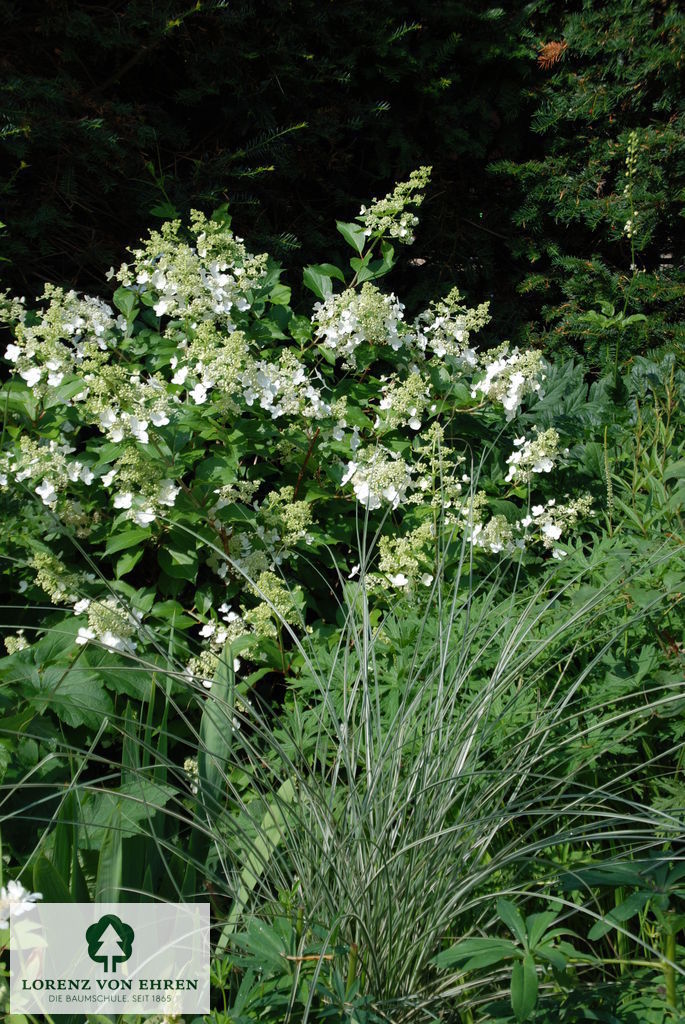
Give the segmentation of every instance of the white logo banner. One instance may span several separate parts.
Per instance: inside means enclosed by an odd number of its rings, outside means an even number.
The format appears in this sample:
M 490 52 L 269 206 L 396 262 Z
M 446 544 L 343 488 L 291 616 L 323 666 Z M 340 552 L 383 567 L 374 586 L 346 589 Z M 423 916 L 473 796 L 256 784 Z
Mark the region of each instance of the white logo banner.
M 12 908 L 10 922 L 10 1013 L 49 1014 L 79 1013 L 156 1014 L 164 1016 L 187 1013 L 200 1014 L 210 1011 L 209 956 L 209 903 L 171 904 L 161 903 L 41 904 Z

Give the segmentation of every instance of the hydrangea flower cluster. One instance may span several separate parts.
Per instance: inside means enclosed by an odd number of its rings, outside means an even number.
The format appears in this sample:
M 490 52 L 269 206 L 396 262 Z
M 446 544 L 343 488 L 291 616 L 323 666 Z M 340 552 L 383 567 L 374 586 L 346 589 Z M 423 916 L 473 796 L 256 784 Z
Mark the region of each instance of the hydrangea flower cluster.
M 344 358 L 349 366 L 355 366 L 355 351 L 362 344 L 386 346 L 397 352 L 403 346 L 405 340 L 402 322 L 404 307 L 393 294 L 386 295 L 369 282 L 365 282 L 359 293 L 350 288 L 338 295 L 331 295 L 322 303 L 314 304 L 313 321 L 318 339 L 338 357 Z
M 412 483 L 412 469 L 398 454 L 380 446 L 360 449 L 355 461 L 349 461 L 341 482 L 343 485 L 351 481 L 357 500 L 369 511 L 379 509 L 385 501 L 392 509 L 396 509 L 405 498 Z
M 233 313 L 245 311 L 251 306 L 251 290 L 258 288 L 266 273 L 267 256 L 253 256 L 248 253 L 241 239 L 226 230 L 222 220 L 209 220 L 197 211 L 192 211 L 188 241 L 181 223 L 177 220 L 165 223 L 159 232 L 152 232 L 144 247 L 132 250 L 132 265 L 124 262 L 116 275 L 121 284 L 136 291 L 153 310 L 157 317 L 169 317 L 191 324 L 209 320 L 217 320 L 230 330 Z
M 553 427 L 543 431 L 536 428 L 535 437 L 528 439 L 521 437 L 514 439 L 515 450 L 506 460 L 509 469 L 505 478 L 508 483 L 513 480 L 526 482 L 530 482 L 532 475 L 551 472 L 555 465 L 559 454 L 559 434 Z
M 69 291 L 47 284 L 41 299 L 48 304 L 37 320 L 29 316 L 23 308 L 24 299 L 14 303 L 4 302 L 0 311 L 0 320 L 13 326 L 14 340 L 5 349 L 5 357 L 15 368 L 18 375 L 33 392 L 40 399 L 62 385 L 66 378 L 73 377 L 75 366 L 87 370 L 102 363 L 106 357 L 102 355 L 114 344 L 117 332 L 125 328 L 125 321 L 116 315 L 105 301 L 92 297 L 81 297 L 73 290 Z M 75 394 L 64 396 L 64 401 L 79 400 L 82 390 L 77 387 Z
M 572 499 L 567 495 L 566 504 L 557 504 L 556 499 L 550 499 L 545 503 L 533 505 L 529 514 L 521 520 L 520 527 L 527 531 L 532 527 L 544 548 L 550 551 L 555 558 L 563 558 L 566 552 L 555 543 L 576 527 L 580 520 L 589 517 L 592 512 L 592 499 L 586 495 Z
M 381 430 L 396 429 L 401 426 L 407 426 L 414 431 L 419 431 L 427 411 L 435 413 L 438 407 L 432 400 L 430 387 L 416 366 L 412 366 L 405 381 L 393 380 L 389 383 L 382 383 L 381 388 L 382 397 L 379 403 L 379 411 L 374 427 Z
M 393 191 L 380 200 L 376 199 L 368 206 L 363 205 L 356 219 L 363 224 L 366 236 L 386 236 L 403 244 L 411 244 L 414 240 L 413 232 L 418 223 L 418 217 L 407 209 L 408 206 L 420 206 L 433 169 L 429 166 L 423 166 L 411 173 L 409 180 L 398 184 Z
M 490 322 L 489 303 L 485 303 L 472 310 L 466 307 L 458 289 L 454 287 L 444 299 L 431 303 L 427 309 L 417 317 L 414 329 L 416 346 L 422 353 L 431 353 L 439 359 L 446 357 L 462 362 L 466 367 L 475 367 L 478 361 L 475 349 L 468 347 L 470 333 L 480 330 Z
M 425 587 L 430 586 L 434 577 L 436 534 L 436 527 L 432 520 L 427 520 L 402 537 L 382 536 L 380 540 L 379 569 L 391 586 L 402 589 L 411 590 L 419 584 Z
M 472 398 L 477 398 L 479 393 L 489 400 L 500 402 L 505 410 L 507 421 L 511 421 L 515 416 L 525 396 L 535 394 L 542 395 L 542 382 L 545 377 L 543 370 L 543 361 L 540 353 L 533 351 L 521 352 L 515 347 L 510 353 L 507 346 L 503 346 L 500 350 L 488 354 L 488 358 L 484 362 L 485 376 L 476 383 L 471 392 Z
M 546 504 L 534 505 L 528 514 L 518 521 L 511 522 L 501 515 L 492 516 L 486 523 L 480 519 L 472 524 L 468 532 L 469 539 L 473 545 L 493 553 L 512 553 L 517 549 L 522 550 L 538 543 L 556 559 L 564 558 L 567 552 L 556 544 L 575 527 L 581 518 L 587 518 L 592 512 L 592 500 L 588 495 L 557 505 L 556 499 L 550 499 Z
M 301 626 L 305 592 L 316 583 L 303 554 L 339 543 L 335 530 L 352 537 L 360 509 L 377 516 L 381 531 L 376 578 L 379 594 L 391 588 L 416 597 L 435 576 L 437 532 L 446 525 L 486 554 L 502 554 L 533 547 L 559 557 L 559 543 L 590 509 L 586 498 L 536 505 L 518 518 L 491 514 L 487 494 L 473 491 L 472 451 L 454 428 L 455 413 L 482 418 L 487 435 L 516 417 L 523 403 L 540 395 L 545 367 L 540 354 L 507 347 L 478 353 L 473 336 L 490 321 L 487 303 L 470 309 L 456 288 L 410 321 L 400 300 L 357 272 L 374 264 L 355 249 L 350 284 L 315 304 L 311 318 L 294 314 L 267 256 L 251 256 L 222 213 L 214 221 L 195 213 L 186 232 L 177 220 L 152 233 L 117 272 L 113 304 L 48 286 L 39 309 L 29 314 L 21 300 L 2 299 L 0 314 L 15 330 L 6 354 L 12 376 L 3 393 L 11 398 L 5 451 L 0 454 L 0 492 L 10 507 L 31 494 L 42 540 L 15 539 L 28 568 L 23 585 L 36 584 L 57 604 L 81 617 L 76 644 L 97 643 L 127 657 L 145 644 L 141 609 L 153 617 L 172 604 L 201 648 L 192 659 L 186 637 L 180 647 L 187 674 L 209 688 L 225 646 L 248 644 L 249 658 L 267 657 L 284 642 L 279 622 Z M 419 205 L 430 169 L 424 168 L 360 214 L 372 249 L 381 240 L 386 258 L 389 240 L 411 241 L 415 218 L 406 208 Z M 506 479 L 516 485 L 553 472 L 561 451 L 561 436 L 552 428 L 515 439 Z M 60 529 L 80 538 L 92 562 L 112 570 L 110 581 L 74 570 L 74 556 L 47 550 Z M 17 652 L 27 640 L 18 632 L 6 644 Z
M 84 598 L 75 603 L 74 610 L 76 614 L 87 613 L 88 625 L 79 628 L 76 640 L 77 645 L 83 645 L 94 639 L 112 650 L 133 653 L 138 645 L 131 638 L 136 635 L 142 620 L 142 613 L 137 610 L 128 612 L 117 598 L 109 596 L 102 601 L 96 601 Z

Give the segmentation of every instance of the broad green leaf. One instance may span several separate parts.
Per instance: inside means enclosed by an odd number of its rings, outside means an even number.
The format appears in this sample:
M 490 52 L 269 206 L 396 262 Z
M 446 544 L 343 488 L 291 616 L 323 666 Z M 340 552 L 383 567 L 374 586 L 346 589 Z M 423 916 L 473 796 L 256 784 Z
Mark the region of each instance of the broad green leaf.
M 270 302 L 277 305 L 288 305 L 291 298 L 291 291 L 290 287 L 280 283 L 278 283 L 273 287 L 268 296 Z
M 330 263 L 323 263 L 321 264 L 315 265 L 315 268 L 322 273 L 332 278 L 334 278 L 340 281 L 344 284 L 345 282 L 345 277 L 343 271 L 335 265 Z
M 523 1022 L 529 1018 L 537 1002 L 538 990 L 538 982 L 535 962 L 532 954 L 526 954 L 522 960 L 518 960 L 513 964 L 511 986 L 511 1002 L 513 1011 L 518 1022 Z
M 526 926 L 528 937 L 527 945 L 531 950 L 535 948 L 543 936 L 557 919 L 558 915 L 553 911 L 547 911 L 530 915 L 526 917 Z
M 161 809 L 177 795 L 173 786 L 161 784 L 148 778 L 140 777 L 131 780 L 129 775 L 128 781 L 117 789 L 87 792 L 82 798 L 81 815 L 80 844 L 82 848 L 98 849 L 111 831 L 111 822 L 116 821 L 118 834 L 121 839 L 140 834 L 148 834 L 148 825 Z
M 174 205 L 168 202 L 157 204 L 149 208 L 149 212 L 154 216 L 164 220 L 173 220 L 180 217 L 180 213 Z
M 350 246 L 356 250 L 361 255 L 367 242 L 367 237 L 363 228 L 357 224 L 348 222 L 336 221 L 337 230 L 341 233 Z
M 223 806 L 224 779 L 232 746 L 234 707 L 234 692 L 235 680 L 233 668 L 233 653 L 228 645 L 223 651 L 211 689 L 206 695 L 200 726 L 200 739 L 198 747 L 198 770 L 200 795 L 206 802 L 208 807 L 215 811 Z
M 120 902 L 123 864 L 122 835 L 119 813 L 116 809 L 111 814 L 102 844 L 100 848 L 95 884 L 95 902 Z
M 132 319 L 135 310 L 138 304 L 138 298 L 137 294 L 128 288 L 124 287 L 120 287 L 115 292 L 113 298 L 114 304 L 126 318 L 128 320 Z
M 267 811 L 261 821 L 258 834 L 245 852 L 246 865 L 241 874 L 239 890 L 217 945 L 217 950 L 223 951 L 231 940 L 237 923 L 247 904 L 251 894 L 268 865 L 268 861 L 279 844 L 286 826 L 288 805 L 293 803 L 296 798 L 294 783 L 290 780 L 286 780 L 273 795 L 273 804 Z
M 82 660 L 73 664 L 55 665 L 45 669 L 40 678 L 40 688 L 31 701 L 34 708 L 40 711 L 48 709 L 67 725 L 77 727 L 83 724 L 96 730 L 101 724 L 103 718 L 111 715 L 113 710 L 112 704 L 102 685 L 87 669 L 87 664 Z
M 123 658 L 107 650 L 89 645 L 87 650 L 79 665 L 83 673 L 89 672 L 92 680 L 103 685 L 109 694 L 124 694 L 139 700 L 145 700 L 150 691 L 150 669 L 131 660 Z
M 33 877 L 35 889 L 42 893 L 44 901 L 52 903 L 68 903 L 73 901 L 68 888 L 63 878 L 53 865 L 44 855 L 40 855 L 35 863 Z
M 481 937 L 475 937 L 460 941 L 453 946 L 437 955 L 432 962 L 441 969 L 460 962 L 464 961 L 463 970 L 470 970 L 491 965 L 512 957 L 516 950 L 511 940 L 505 939 Z
M 48 628 L 45 636 L 32 646 L 31 651 L 34 660 L 37 665 L 49 665 L 62 658 L 65 653 L 73 650 L 76 636 L 81 623 L 73 614 L 67 617 L 57 618 L 50 618 L 45 624 Z
M 322 272 L 316 265 L 305 268 L 303 275 L 303 284 L 319 298 L 324 300 L 330 296 L 333 292 L 332 281 L 330 276 Z
M 142 557 L 145 549 L 141 546 L 132 552 L 127 552 L 117 560 L 115 571 L 116 577 L 119 579 L 131 572 Z
M 566 969 L 567 961 L 565 955 L 551 943 L 549 944 L 541 944 L 536 947 L 536 956 L 546 960 L 558 971 L 562 972 Z
M 497 911 L 500 918 L 523 946 L 527 948 L 528 936 L 523 918 L 517 907 L 510 901 L 504 898 L 497 899 Z
M 105 549 L 105 555 L 113 554 L 117 552 L 137 545 L 148 539 L 151 535 L 150 528 L 134 527 L 123 532 L 115 534 L 108 539 Z
M 608 932 L 617 924 L 621 924 L 629 920 L 640 912 L 650 899 L 652 893 L 642 891 L 631 894 L 628 898 L 607 914 L 603 920 L 595 923 L 588 933 L 588 938 L 592 941 L 600 938 Z
M 167 574 L 173 578 L 196 580 L 198 569 L 198 556 L 195 550 L 185 550 L 180 547 L 167 545 L 158 551 L 158 562 L 160 566 Z

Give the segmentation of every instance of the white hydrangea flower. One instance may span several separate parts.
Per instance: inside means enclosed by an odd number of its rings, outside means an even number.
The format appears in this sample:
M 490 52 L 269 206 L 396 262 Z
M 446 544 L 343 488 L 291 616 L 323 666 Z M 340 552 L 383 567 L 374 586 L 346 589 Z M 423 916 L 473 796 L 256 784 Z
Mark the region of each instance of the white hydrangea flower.
M 0 927 L 6 927 L 11 916 L 19 916 L 31 910 L 37 900 L 42 900 L 42 893 L 28 891 L 19 881 L 11 880 L 0 889 Z
M 181 489 L 180 486 L 175 485 L 172 479 L 165 479 L 160 482 L 157 498 L 160 504 L 170 507 L 174 505 L 177 496 Z
M 141 527 L 145 527 L 151 524 L 155 520 L 156 516 L 154 509 L 150 507 L 145 507 L 145 508 L 133 510 L 130 518 L 135 524 Z
M 46 506 L 50 506 L 56 503 L 57 499 L 57 493 L 52 483 L 46 477 L 40 485 L 35 488 L 35 492 L 39 495 Z
M 317 337 L 326 347 L 353 364 L 355 350 L 363 343 L 389 347 L 395 351 L 412 342 L 411 335 L 403 328 L 404 306 L 393 294 L 387 295 L 367 281 L 359 292 L 349 288 L 338 295 L 331 295 L 322 303 L 315 303 L 313 318 Z
M 157 411 L 153 410 L 150 414 L 150 419 L 155 427 L 160 427 L 169 424 L 170 420 L 169 417 L 165 411 Z
M 148 429 L 148 421 L 129 414 L 128 417 L 128 425 L 132 436 L 137 440 L 144 444 L 148 444 L 149 440 Z
M 196 405 L 203 404 L 207 399 L 207 386 L 199 382 L 188 393 Z
M 406 587 L 409 582 L 408 578 L 402 572 L 389 576 L 389 580 L 392 585 L 399 588 Z
M 42 369 L 39 367 L 32 367 L 28 369 L 20 371 L 19 374 L 25 381 L 28 387 L 31 388 L 35 387 L 41 379 L 42 375 Z

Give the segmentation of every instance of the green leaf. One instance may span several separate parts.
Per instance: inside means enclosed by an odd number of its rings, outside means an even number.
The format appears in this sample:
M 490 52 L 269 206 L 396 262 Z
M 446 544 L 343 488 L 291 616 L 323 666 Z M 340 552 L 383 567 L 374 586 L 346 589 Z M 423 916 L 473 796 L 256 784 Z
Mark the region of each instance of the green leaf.
M 361 254 L 367 241 L 367 237 L 363 228 L 355 223 L 349 223 L 336 221 L 337 230 L 341 233 L 350 246 L 351 246 L 360 254 Z
M 264 815 L 260 824 L 258 833 L 245 852 L 246 865 L 241 874 L 239 889 L 217 946 L 218 951 L 224 950 L 232 939 L 235 927 L 246 905 L 253 890 L 268 865 L 271 856 L 279 844 L 286 825 L 287 806 L 295 801 L 296 796 L 293 782 L 287 779 L 273 795 L 273 802 Z
M 73 822 L 75 813 L 73 789 L 66 794 L 60 809 L 54 833 L 53 848 L 53 864 L 58 874 L 65 881 L 69 879 L 72 857 L 72 846 L 74 830 Z
M 557 919 L 557 915 L 554 910 L 530 915 L 526 919 L 526 926 L 528 937 L 527 945 L 531 950 L 536 947 L 545 933 Z
M 539 945 L 536 949 L 536 955 L 548 961 L 557 971 L 562 972 L 566 969 L 567 962 L 566 958 L 560 950 L 550 943 Z
M 34 660 L 37 665 L 50 665 L 59 660 L 64 660 L 60 657 L 70 651 L 75 647 L 75 639 L 79 626 L 79 621 L 75 616 L 71 615 L 65 618 L 51 618 L 44 624 L 47 628 L 46 635 L 30 649 Z
M 588 933 L 588 938 L 592 941 L 600 938 L 608 932 L 617 924 L 624 923 L 639 913 L 650 899 L 651 893 L 642 891 L 631 894 L 628 898 L 615 908 L 601 921 L 596 922 Z
M 135 527 L 110 537 L 105 548 L 105 554 L 109 555 L 134 546 L 139 544 L 151 536 L 151 532 L 149 528 Z
M 514 904 L 510 901 L 503 898 L 497 899 L 497 911 L 500 918 L 523 946 L 527 948 L 528 936 L 522 915 Z
M 370 250 L 363 259 L 357 258 L 350 259 L 350 265 L 355 272 L 358 282 L 362 283 L 375 277 L 376 275 L 374 271 L 370 266 L 370 260 L 371 254 Z
M 515 962 L 512 970 L 511 993 L 511 1006 L 518 1022 L 522 1022 L 529 1018 L 537 1002 L 538 990 L 538 981 L 534 957 L 530 954 L 526 954 L 523 959 Z
M 673 479 L 681 479 L 685 478 L 685 459 L 681 459 L 668 465 L 663 475 L 663 480 L 667 482 Z
M 31 698 L 32 707 L 41 712 L 48 709 L 67 725 L 74 727 L 83 725 L 96 729 L 101 725 L 102 719 L 111 715 L 113 710 L 110 698 L 104 691 L 101 683 L 80 662 L 73 665 L 52 665 L 40 675 L 39 691 Z
M 511 940 L 505 939 L 481 937 L 475 937 L 460 941 L 453 946 L 437 955 L 432 962 L 439 968 L 444 968 L 465 960 L 463 970 L 472 970 L 491 965 L 510 958 L 516 954 L 516 948 Z
M 84 390 L 86 386 L 83 380 L 77 378 L 69 380 L 53 390 L 49 391 L 42 402 L 45 409 L 49 409 L 68 402 L 75 395 Z
M 322 273 L 332 278 L 334 278 L 340 281 L 344 284 L 345 282 L 345 277 L 343 271 L 335 265 L 330 263 L 322 263 L 324 264 L 315 265 L 315 268 Z
M 131 571 L 142 557 L 144 553 L 144 549 L 140 546 L 136 551 L 126 553 L 117 560 L 115 571 L 116 578 L 120 579 Z
M 82 834 L 79 844 L 84 848 L 99 849 L 112 831 L 112 822 L 116 820 L 116 830 L 120 839 L 150 832 L 144 823 L 150 823 L 157 814 L 177 793 L 172 786 L 161 784 L 150 779 L 139 776 L 128 781 L 116 790 L 89 792 L 83 797 L 81 810 Z
M 152 215 L 165 220 L 173 220 L 179 218 L 181 215 L 174 205 L 168 202 L 157 204 L 149 208 L 149 211 Z
M 73 901 L 68 888 L 62 877 L 55 867 L 45 856 L 41 854 L 38 858 L 34 867 L 33 879 L 36 890 L 42 893 L 44 901 L 52 903 L 68 903 Z
M 295 341 L 303 345 L 312 338 L 312 324 L 308 317 L 297 315 L 291 318 L 288 325 L 289 332 Z
M 278 283 L 273 287 L 268 296 L 269 301 L 274 304 L 286 306 L 289 304 L 291 297 L 291 288 L 285 284 Z
M 111 815 L 101 848 L 98 862 L 95 885 L 95 902 L 119 902 L 122 882 L 123 859 L 121 823 L 118 811 L 115 810 Z
M 132 319 L 136 308 L 138 304 L 138 295 L 126 287 L 120 287 L 115 292 L 113 298 L 114 304 L 126 318 L 128 320 Z
M 9 766 L 11 758 L 10 751 L 4 743 L 0 743 L 0 783 L 1 783 Z
M 172 578 L 195 580 L 198 572 L 198 554 L 193 550 L 189 551 L 178 547 L 174 547 L 171 542 L 158 551 L 158 562 L 161 568 Z
M 319 267 L 315 266 L 308 266 L 303 273 L 303 284 L 319 298 L 325 301 L 333 292 L 332 281 L 330 276 L 322 273 Z
M 200 739 L 198 749 L 198 771 L 200 796 L 206 801 L 209 808 L 215 810 L 222 806 L 222 797 L 225 787 L 224 777 L 232 746 L 234 706 L 234 687 L 233 654 L 228 645 L 223 651 L 211 690 L 207 695 L 200 725 Z

